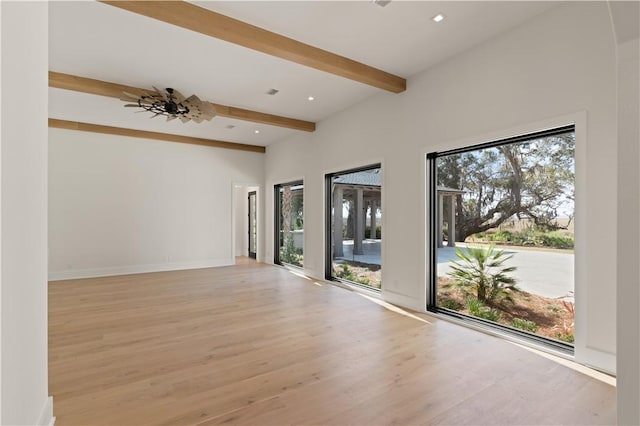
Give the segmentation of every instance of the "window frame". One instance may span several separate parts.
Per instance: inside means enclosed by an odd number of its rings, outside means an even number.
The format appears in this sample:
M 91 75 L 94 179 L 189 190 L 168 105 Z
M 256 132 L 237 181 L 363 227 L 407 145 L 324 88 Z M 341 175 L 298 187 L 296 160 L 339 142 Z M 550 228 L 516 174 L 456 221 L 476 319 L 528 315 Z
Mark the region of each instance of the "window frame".
M 371 291 L 378 294 L 382 292 L 382 288 L 379 289 L 374 287 L 352 281 L 341 279 L 333 276 L 333 217 L 332 212 L 333 204 L 332 179 L 337 176 L 347 174 L 360 172 L 379 168 L 382 174 L 383 172 L 382 162 L 338 171 L 325 174 L 325 228 L 324 232 L 325 238 L 325 280 L 339 283 L 356 288 Z M 382 197 L 383 186 L 381 183 L 381 201 Z
M 525 133 L 515 136 L 438 152 L 430 152 L 426 154 L 427 218 L 428 235 L 427 248 L 427 290 L 426 311 L 447 316 L 467 324 L 485 329 L 502 332 L 534 342 L 570 355 L 575 355 L 575 345 L 541 336 L 495 322 L 465 314 L 449 309 L 437 306 L 437 232 L 438 226 L 437 173 L 436 160 L 442 157 L 491 148 L 547 137 L 570 132 L 576 133 L 576 123 L 545 129 L 544 130 Z

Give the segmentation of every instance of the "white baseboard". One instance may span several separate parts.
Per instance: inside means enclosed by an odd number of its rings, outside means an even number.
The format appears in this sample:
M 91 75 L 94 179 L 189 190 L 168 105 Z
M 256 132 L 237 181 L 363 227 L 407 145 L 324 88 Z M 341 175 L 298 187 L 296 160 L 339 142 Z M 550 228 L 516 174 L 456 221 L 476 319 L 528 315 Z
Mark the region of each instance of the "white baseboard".
M 156 264 L 117 266 L 101 268 L 55 271 L 50 271 L 48 275 L 49 281 L 53 281 L 73 279 L 90 278 L 110 276 L 135 274 L 144 273 L 204 268 L 226 266 L 235 265 L 235 258 L 225 258 L 203 261 L 179 262 Z
M 44 405 L 41 411 L 37 424 L 40 426 L 53 426 L 55 423 L 55 418 L 53 415 L 53 397 L 49 396 L 46 400 Z
M 616 359 L 617 359 L 616 355 L 602 350 L 593 348 L 576 345 L 575 348 L 575 360 L 579 363 L 598 370 L 602 371 L 611 375 L 616 376 L 617 370 Z

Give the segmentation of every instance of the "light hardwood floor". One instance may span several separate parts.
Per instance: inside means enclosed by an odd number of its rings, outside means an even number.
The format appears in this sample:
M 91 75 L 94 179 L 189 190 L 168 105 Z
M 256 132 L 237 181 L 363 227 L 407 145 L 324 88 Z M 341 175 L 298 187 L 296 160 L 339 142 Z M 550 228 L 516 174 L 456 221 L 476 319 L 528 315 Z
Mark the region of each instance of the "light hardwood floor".
M 225 423 L 263 425 L 312 424 L 342 425 L 423 424 L 615 424 L 615 388 L 510 343 L 450 323 L 395 312 L 350 291 L 301 278 L 281 268 L 247 261 L 231 267 L 52 282 L 49 286 L 49 389 L 54 398 L 56 425 L 204 425 Z

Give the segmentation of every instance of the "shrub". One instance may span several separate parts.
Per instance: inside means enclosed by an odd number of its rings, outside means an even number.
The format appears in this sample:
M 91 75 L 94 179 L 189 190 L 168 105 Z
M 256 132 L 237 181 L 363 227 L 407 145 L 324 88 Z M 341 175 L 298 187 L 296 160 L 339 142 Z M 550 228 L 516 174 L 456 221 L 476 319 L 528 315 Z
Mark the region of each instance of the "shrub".
M 558 248 L 563 249 L 570 249 L 574 248 L 574 240 L 572 237 L 564 235 L 558 232 L 552 232 L 550 233 L 542 234 L 540 237 L 543 246 Z
M 353 273 L 347 264 L 343 264 L 339 266 L 341 267 L 340 268 L 336 273 L 336 277 L 347 280 L 352 281 L 356 280 L 353 274 Z
M 561 231 L 554 231 L 550 232 L 538 229 L 532 227 L 521 231 L 516 231 L 502 230 L 495 232 L 483 232 L 472 235 L 475 240 L 503 243 L 508 243 L 513 245 L 530 246 L 539 246 L 563 249 L 570 249 L 574 248 L 574 238 Z
M 574 343 L 574 336 L 573 332 L 566 334 L 558 333 L 557 336 L 558 340 L 560 340 L 569 343 Z
M 474 298 L 469 298 L 467 301 L 467 307 L 469 314 L 473 316 L 491 321 L 497 322 L 500 318 L 500 313 L 497 311 L 486 306 L 480 301 Z
M 548 309 L 554 312 L 559 312 L 562 308 L 562 307 L 556 304 L 551 304 L 547 306 L 547 310 Z
M 570 343 L 574 343 L 575 307 L 573 297 L 573 292 L 569 292 L 569 300 L 561 300 L 562 304 L 565 309 L 569 314 L 571 319 L 571 322 L 567 324 L 564 320 L 563 322 L 563 332 L 558 334 L 558 339 Z
M 285 239 L 283 247 L 280 248 L 280 262 L 298 266 L 302 266 L 303 257 L 300 249 L 296 249 L 294 243 L 294 239 L 293 235 L 289 234 Z
M 370 285 L 370 280 L 366 277 L 356 277 L 354 281 L 355 282 L 360 284 L 369 285 Z
M 445 298 L 441 298 L 439 302 L 439 306 L 443 308 L 444 308 L 457 311 L 461 310 L 463 306 L 462 304 L 452 299 Z
M 513 238 L 513 236 L 512 232 L 506 230 L 502 230 L 490 235 L 489 234 L 490 241 L 499 242 L 511 242 Z
M 348 281 L 377 288 L 381 288 L 381 281 L 379 282 L 374 279 L 373 281 L 368 277 L 359 275 L 358 272 L 351 269 L 350 265 L 345 263 L 338 266 L 340 267 L 334 269 L 335 275 L 338 278 Z
M 377 239 L 381 239 L 381 229 L 380 225 L 377 225 L 376 228 L 376 234 L 375 238 Z M 366 226 L 365 230 L 365 234 L 366 238 L 369 238 L 370 234 L 370 226 Z
M 538 325 L 534 322 L 532 321 L 519 318 L 514 318 L 512 321 L 511 326 L 522 330 L 534 333 L 538 330 Z
M 456 247 L 456 254 L 459 260 L 453 261 L 451 266 L 452 272 L 447 273 L 453 278 L 453 284 L 458 286 L 466 295 L 475 297 L 481 302 L 491 304 L 498 300 L 513 301 L 509 293 L 518 290 L 515 284 L 516 280 L 508 274 L 516 270 L 514 266 L 504 266 L 505 262 L 513 257 L 513 255 L 507 255 L 501 250 L 494 250 L 494 246 L 492 245 L 487 248 L 468 248 L 466 251 Z

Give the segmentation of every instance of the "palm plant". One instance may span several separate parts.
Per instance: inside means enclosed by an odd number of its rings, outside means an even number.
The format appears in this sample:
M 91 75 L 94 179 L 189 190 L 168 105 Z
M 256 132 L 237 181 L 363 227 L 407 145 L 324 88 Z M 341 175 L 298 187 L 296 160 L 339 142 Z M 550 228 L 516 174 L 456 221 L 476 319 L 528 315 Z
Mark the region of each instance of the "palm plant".
M 503 264 L 514 256 L 506 255 L 503 250 L 495 250 L 493 244 L 487 248 L 468 248 L 464 250 L 456 247 L 457 261 L 453 261 L 451 267 L 452 271 L 447 274 L 453 278 L 453 283 L 459 287 L 466 295 L 476 297 L 480 302 L 491 304 L 498 300 L 513 301 L 509 292 L 518 291 L 515 278 L 509 275 L 517 269 L 513 266 L 507 266 Z

